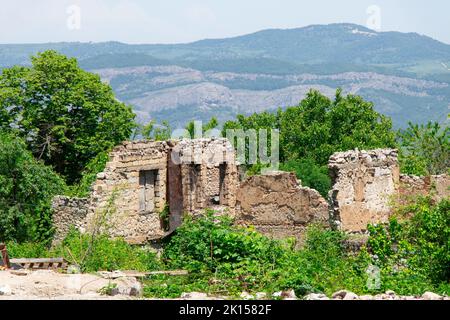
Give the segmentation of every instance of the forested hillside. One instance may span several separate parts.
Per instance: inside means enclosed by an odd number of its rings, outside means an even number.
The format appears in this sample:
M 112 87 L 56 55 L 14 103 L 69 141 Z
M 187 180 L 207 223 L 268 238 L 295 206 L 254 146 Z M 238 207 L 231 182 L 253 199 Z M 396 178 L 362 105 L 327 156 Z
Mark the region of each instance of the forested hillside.
M 0 45 L 0 66 L 25 65 L 29 63 L 29 56 L 43 50 L 54 49 L 66 55 L 78 58 L 82 67 L 100 74 L 105 81 L 109 81 L 118 98 L 132 105 L 142 123 L 152 118 L 159 121 L 168 119 L 172 126 L 181 126 L 184 120 L 181 114 L 205 120 L 215 114 L 221 122 L 232 119 L 239 113 L 250 115 L 253 111 L 271 110 L 292 105 L 303 99 L 310 88 L 315 88 L 332 98 L 337 88 L 342 88 L 345 93 L 357 94 L 374 103 L 377 111 L 391 117 L 395 128 L 405 128 L 409 120 L 420 123 L 432 120 L 444 123 L 450 102 L 450 46 L 427 37 L 412 33 L 386 32 L 376 32 L 361 26 L 350 24 L 333 24 L 283 30 L 279 29 L 265 30 L 252 34 L 226 39 L 211 39 L 185 44 L 161 45 L 129 45 L 115 42 L 103 43 L 67 43 L 16 45 Z

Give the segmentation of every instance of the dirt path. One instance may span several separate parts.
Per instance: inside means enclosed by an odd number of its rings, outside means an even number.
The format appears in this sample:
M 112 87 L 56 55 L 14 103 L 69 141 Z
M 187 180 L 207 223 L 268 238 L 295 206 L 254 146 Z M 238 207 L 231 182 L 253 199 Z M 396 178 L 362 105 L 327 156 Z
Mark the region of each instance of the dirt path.
M 89 274 L 63 274 L 52 271 L 42 270 L 37 271 L 0 271 L 0 299 L 64 299 L 68 300 L 101 299 L 136 299 L 142 294 L 141 284 L 133 277 L 124 277 L 112 280 L 97 275 Z M 103 288 L 109 288 L 114 291 L 114 296 L 103 295 L 98 292 Z

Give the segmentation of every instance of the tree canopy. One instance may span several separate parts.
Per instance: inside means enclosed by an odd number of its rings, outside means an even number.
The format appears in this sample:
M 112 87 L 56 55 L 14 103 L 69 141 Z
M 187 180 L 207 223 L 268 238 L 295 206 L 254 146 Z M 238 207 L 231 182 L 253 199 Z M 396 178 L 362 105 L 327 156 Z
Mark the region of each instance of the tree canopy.
M 307 158 L 322 166 L 326 165 L 332 153 L 356 148 L 367 149 L 386 147 L 395 147 L 395 134 L 392 130 L 392 123 L 390 119 L 376 112 L 371 103 L 358 96 L 350 95 L 344 97 L 338 89 L 334 101 L 317 91 L 311 90 L 300 104 L 283 110 L 279 109 L 276 113 L 263 112 L 247 116 L 239 115 L 236 121 L 229 121 L 224 124 L 224 131 L 231 129 L 278 129 L 280 133 L 280 157 L 282 162 Z
M 101 152 L 129 138 L 135 125 L 134 120 L 135 116 L 130 107 L 116 100 L 110 86 L 102 82 L 99 76 L 80 69 L 76 59 L 69 58 L 54 51 L 47 51 L 31 57 L 31 67 L 17 66 L 4 70 L 0 76 L 0 129 L 14 132 L 25 140 L 28 148 L 37 159 L 41 159 L 66 178 L 67 182 L 72 184 L 78 181 L 87 163 Z
M 51 235 L 52 225 L 50 207 L 51 198 L 58 193 L 64 193 L 65 187 L 64 181 L 49 166 L 45 166 L 41 161 L 37 161 L 27 149 L 23 140 L 0 130 L 0 240 L 7 240 L 13 239 L 18 241 L 47 239 Z
M 398 138 L 401 146 L 399 155 L 402 171 L 408 174 L 423 175 L 432 175 L 445 173 L 450 167 L 450 127 L 441 127 L 436 121 L 421 125 L 410 123 L 407 129 L 398 131 Z

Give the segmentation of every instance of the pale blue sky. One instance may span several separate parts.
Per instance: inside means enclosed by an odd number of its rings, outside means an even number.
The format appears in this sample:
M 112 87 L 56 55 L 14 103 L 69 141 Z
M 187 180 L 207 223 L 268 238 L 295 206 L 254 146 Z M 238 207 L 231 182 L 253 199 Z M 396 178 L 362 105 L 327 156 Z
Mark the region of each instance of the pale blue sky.
M 366 25 L 368 19 L 367 8 L 374 4 L 381 9 L 381 31 L 419 32 L 450 44 L 450 0 L 312 0 L 308 1 L 294 0 L 158 0 L 0 0 L 0 43 L 30 43 L 65 41 L 107 41 L 112 40 L 130 43 L 164 43 L 187 42 L 207 38 L 219 38 L 245 34 L 268 28 L 292 28 L 315 24 L 323 24 L 339 22 L 348 22 Z M 80 20 L 74 19 L 73 5 L 80 7 Z

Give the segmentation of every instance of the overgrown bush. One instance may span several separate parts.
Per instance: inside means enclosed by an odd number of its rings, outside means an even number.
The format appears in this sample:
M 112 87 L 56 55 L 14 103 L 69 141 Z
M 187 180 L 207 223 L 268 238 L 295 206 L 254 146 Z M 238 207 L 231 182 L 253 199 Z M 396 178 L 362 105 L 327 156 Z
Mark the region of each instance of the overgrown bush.
M 302 250 L 294 250 L 292 241 L 282 242 L 270 239 L 253 230 L 234 226 L 230 218 L 215 216 L 213 212 L 208 212 L 205 216 L 196 219 L 188 218 L 165 247 L 163 258 L 168 268 L 188 268 L 192 274 L 182 279 L 162 278 L 155 282 L 148 281 L 146 292 L 150 295 L 157 295 L 166 293 L 173 294 L 195 288 L 210 292 L 224 292 L 228 294 L 238 294 L 244 290 L 252 292 L 260 291 L 273 292 L 286 289 L 294 289 L 299 296 L 311 292 L 328 292 L 344 288 L 348 288 L 361 291 L 366 282 L 365 273 L 368 263 L 367 259 L 348 257 L 342 246 L 343 234 L 336 231 L 324 230 L 318 226 L 310 227 L 305 246 Z
M 46 244 L 40 243 L 22 243 L 20 244 L 12 242 L 7 243 L 8 253 L 14 258 L 34 258 L 57 257 L 63 257 L 72 264 L 79 266 L 82 271 L 87 272 L 103 271 L 126 270 L 130 270 L 145 271 L 159 269 L 161 266 L 156 257 L 156 253 L 147 248 L 137 246 L 133 246 L 127 243 L 122 239 L 111 239 L 106 235 L 100 235 L 94 238 L 87 234 L 80 234 L 78 231 L 72 230 L 62 243 L 53 248 L 49 248 Z
M 186 267 L 194 269 L 200 265 L 213 272 L 222 264 L 236 264 L 243 263 L 254 260 L 263 263 L 267 262 L 272 263 L 276 260 L 283 254 L 283 250 L 280 244 L 275 241 L 269 239 L 251 229 L 247 229 L 234 227 L 231 218 L 224 216 L 216 216 L 213 211 L 208 210 L 204 216 L 199 219 L 195 219 L 189 216 L 185 218 L 183 225 L 177 229 L 176 234 L 167 245 L 165 248 L 163 257 L 168 264 L 175 267 Z
M 47 244 L 40 242 L 25 242 L 21 243 L 13 242 L 7 242 L 7 247 L 8 253 L 10 258 L 47 258 L 51 257 L 51 253 Z
M 312 188 L 318 191 L 322 196 L 327 197 L 328 192 L 331 188 L 331 180 L 328 173 L 328 168 L 325 166 L 320 166 L 315 163 L 313 159 L 303 159 L 301 160 L 292 160 L 287 162 L 280 165 L 280 170 L 291 172 L 295 172 L 297 177 L 302 181 L 302 185 Z
M 27 150 L 25 142 L 21 139 L 11 134 L 0 131 L 0 240 L 7 241 L 49 241 L 53 233 L 52 222 L 52 215 L 50 207 L 52 196 L 65 191 L 65 184 L 62 178 L 52 171 L 52 168 L 35 159 L 31 153 Z
M 144 248 L 130 245 L 121 238 L 115 239 L 110 239 L 108 235 L 102 234 L 94 238 L 87 234 L 81 234 L 76 231 L 72 231 L 64 240 L 61 244 L 54 249 L 55 254 L 63 256 L 69 261 L 80 266 L 83 271 L 90 272 L 101 270 L 106 270 L 110 271 L 117 270 L 132 270 L 143 271 L 157 269 L 158 265 L 156 258 L 156 254 Z
M 303 247 L 298 250 L 294 249 L 291 243 L 272 240 L 252 230 L 234 226 L 229 217 L 216 217 L 212 211 L 199 218 L 188 217 L 165 247 L 163 262 L 167 268 L 187 268 L 190 272 L 189 276 L 179 277 L 160 276 L 146 281 L 145 292 L 148 296 L 177 297 L 183 292 L 198 291 L 238 296 L 242 291 L 256 292 L 261 291 L 271 293 L 281 290 L 294 289 L 297 295 L 301 296 L 311 292 L 323 293 L 330 295 L 335 291 L 345 289 L 360 294 L 376 294 L 391 290 L 403 295 L 419 295 L 427 291 L 432 291 L 449 294 L 448 269 L 449 264 L 448 235 L 448 200 L 434 206 L 429 200 L 422 200 L 412 206 L 403 208 L 403 214 L 414 215 L 413 219 L 400 222 L 393 219 L 389 225 L 369 226 L 370 235 L 367 249 L 363 248 L 359 253 L 348 253 L 343 245 L 347 235 L 339 231 L 325 229 L 321 226 L 312 226 L 308 228 Z M 368 287 L 369 273 L 370 267 L 379 267 L 380 287 Z
M 301 296 L 311 292 L 324 293 L 329 295 L 336 291 L 344 288 L 357 292 L 361 292 L 364 290 L 366 279 L 365 271 L 368 266 L 368 260 L 366 256 L 362 255 L 355 257 L 349 255 L 344 249 L 342 243 L 345 238 L 344 234 L 338 231 L 325 230 L 320 226 L 313 226 L 308 229 L 305 244 L 303 248 L 297 251 L 287 253 L 281 263 L 279 268 L 274 273 L 276 276 L 275 286 L 272 290 L 281 289 L 294 289 L 297 295 Z
M 368 245 L 375 258 L 373 262 L 381 268 L 383 288 L 388 288 L 399 293 L 410 294 L 427 290 L 440 290 L 444 293 L 449 294 L 450 270 L 450 200 L 444 200 L 436 204 L 428 197 L 418 199 L 413 203 L 400 208 L 388 225 L 369 226 L 370 236 Z

